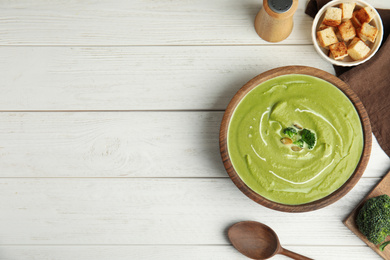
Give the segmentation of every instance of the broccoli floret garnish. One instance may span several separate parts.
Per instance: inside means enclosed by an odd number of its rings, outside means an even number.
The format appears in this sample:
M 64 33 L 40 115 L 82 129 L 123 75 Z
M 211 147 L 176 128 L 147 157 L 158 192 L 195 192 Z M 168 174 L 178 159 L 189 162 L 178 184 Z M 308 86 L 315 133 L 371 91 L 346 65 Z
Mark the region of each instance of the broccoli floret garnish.
M 293 144 L 301 148 L 303 148 L 304 144 L 303 140 L 301 139 L 298 140 L 293 142 Z
M 314 146 L 316 142 L 316 138 L 315 133 L 307 129 L 303 129 L 300 133 L 303 141 L 306 143 L 307 143 L 309 149 L 313 149 Z
M 293 138 L 296 134 L 297 136 L 297 131 L 296 129 L 292 127 L 287 127 L 289 128 L 284 129 L 283 133 L 291 138 Z
M 283 134 L 287 135 L 289 138 L 286 137 L 281 139 L 282 143 L 286 145 L 290 145 L 291 144 L 295 145 L 295 149 L 291 149 L 294 151 L 298 151 L 303 150 L 301 149 L 305 147 L 305 143 L 307 144 L 307 148 L 311 150 L 314 146 L 316 142 L 316 137 L 315 133 L 307 129 L 300 130 L 303 128 L 296 124 L 294 124 L 294 127 L 288 127 L 283 130 Z M 287 139 L 291 141 L 287 143 L 283 140 Z
M 390 233 L 390 197 L 387 195 L 380 195 L 382 196 L 375 197 L 368 200 L 367 201 L 360 210 L 356 218 L 356 223 L 359 230 L 366 236 L 369 241 L 377 245 L 383 242 Z M 383 248 L 386 246 L 384 243 Z

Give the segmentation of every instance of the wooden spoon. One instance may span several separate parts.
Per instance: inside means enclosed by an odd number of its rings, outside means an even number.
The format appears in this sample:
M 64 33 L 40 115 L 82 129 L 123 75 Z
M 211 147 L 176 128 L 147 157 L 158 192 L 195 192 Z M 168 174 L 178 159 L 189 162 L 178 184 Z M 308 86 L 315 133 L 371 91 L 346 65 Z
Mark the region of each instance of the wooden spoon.
M 242 221 L 244 222 L 239 222 L 231 226 L 228 231 L 228 236 L 231 242 L 236 249 L 243 254 L 249 258 L 261 260 L 270 258 L 276 254 L 281 254 L 294 259 L 301 260 L 314 260 L 285 249 L 281 246 L 278 238 L 275 232 L 269 227 L 261 223 L 253 221 Z

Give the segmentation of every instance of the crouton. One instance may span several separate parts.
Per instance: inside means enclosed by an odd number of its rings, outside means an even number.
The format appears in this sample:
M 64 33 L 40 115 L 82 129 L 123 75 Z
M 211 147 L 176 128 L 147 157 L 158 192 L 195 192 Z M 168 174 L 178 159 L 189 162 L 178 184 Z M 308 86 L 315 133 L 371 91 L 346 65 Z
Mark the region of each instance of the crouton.
M 335 33 L 338 41 L 340 42 L 344 41 L 341 35 L 339 30 L 336 30 Z
M 327 56 L 332 59 L 334 59 L 334 58 L 331 52 L 329 50 Z
M 348 47 L 349 47 L 355 44 L 359 41 L 360 41 L 360 38 L 356 37 L 355 38 L 354 37 L 350 43 L 349 43 Z
M 319 27 L 318 30 L 322 30 L 325 29 L 329 27 L 330 26 L 326 25 L 322 22 Z
M 378 33 L 378 29 L 371 25 L 367 23 L 363 23 L 362 25 L 357 31 L 359 38 L 363 40 L 363 41 L 367 41 L 367 40 L 373 43 L 375 40 Z
M 346 42 L 340 42 L 333 44 L 329 46 L 330 51 L 332 55 L 335 60 L 340 60 L 344 59 L 344 57 L 348 56 L 348 52 L 347 47 L 345 43 Z
M 352 15 L 356 4 L 354 3 L 341 3 L 340 6 L 339 6 L 342 11 L 342 22 L 344 22 L 352 18 Z
M 370 51 L 370 48 L 362 41 L 359 38 L 355 37 L 352 41 L 350 45 L 348 47 L 348 55 L 354 60 L 361 60 L 367 57 Z
M 369 23 L 373 18 L 375 16 L 375 12 L 372 8 L 368 7 L 365 7 L 357 11 L 356 16 L 356 17 L 362 25 L 364 23 Z
M 335 59 L 330 51 L 329 50 L 327 56 L 332 59 Z
M 361 27 L 361 23 L 360 22 L 357 18 L 356 15 L 358 11 L 357 11 L 353 12 L 353 14 L 351 20 L 355 28 L 357 29 Z
M 342 40 L 347 42 L 348 41 L 352 39 L 356 36 L 356 31 L 351 21 L 352 20 L 346 20 L 348 21 L 344 22 L 338 26 L 338 30 L 341 36 Z
M 334 31 L 332 28 L 333 27 L 329 27 L 325 29 L 317 32 L 317 37 L 321 46 L 325 48 L 326 47 L 330 45 L 338 42 L 338 40 Z
M 337 26 L 341 23 L 342 11 L 340 8 L 335 7 L 331 7 L 326 10 L 323 22 L 325 25 L 332 26 Z

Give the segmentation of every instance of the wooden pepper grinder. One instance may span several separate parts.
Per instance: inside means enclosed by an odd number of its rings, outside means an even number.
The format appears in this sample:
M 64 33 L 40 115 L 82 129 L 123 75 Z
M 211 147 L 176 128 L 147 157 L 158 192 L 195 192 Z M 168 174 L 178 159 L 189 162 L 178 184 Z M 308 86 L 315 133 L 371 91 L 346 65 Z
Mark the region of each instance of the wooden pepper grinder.
M 298 0 L 263 0 L 263 6 L 256 16 L 255 21 L 255 29 L 258 35 L 263 39 L 269 42 L 278 42 L 283 40 L 287 38 L 290 34 L 293 28 L 293 16 L 298 6 Z

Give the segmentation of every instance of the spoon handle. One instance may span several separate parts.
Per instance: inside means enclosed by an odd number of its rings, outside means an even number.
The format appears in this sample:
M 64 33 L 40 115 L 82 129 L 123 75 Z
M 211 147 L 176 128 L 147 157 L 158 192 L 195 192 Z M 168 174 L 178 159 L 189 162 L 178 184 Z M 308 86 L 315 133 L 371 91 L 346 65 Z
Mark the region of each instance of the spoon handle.
M 299 254 L 293 252 L 283 248 L 281 248 L 280 254 L 282 254 L 293 259 L 300 260 L 315 260 L 310 258 L 309 258 Z

